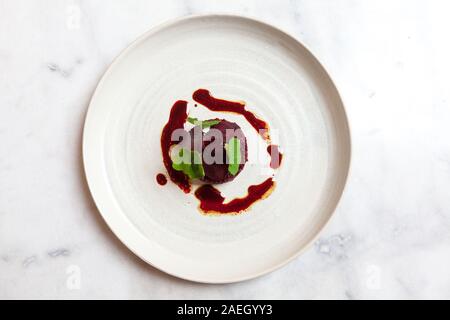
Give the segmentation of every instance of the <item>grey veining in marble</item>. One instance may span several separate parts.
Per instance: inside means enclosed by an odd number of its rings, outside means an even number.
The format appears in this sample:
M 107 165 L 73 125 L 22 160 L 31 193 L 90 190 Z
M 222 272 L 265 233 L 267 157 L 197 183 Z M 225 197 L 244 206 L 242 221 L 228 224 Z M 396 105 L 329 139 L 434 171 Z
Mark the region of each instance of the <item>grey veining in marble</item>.
M 325 298 L 348 299 L 383 298 L 450 298 L 450 118 L 448 77 L 450 69 L 450 45 L 448 39 L 450 4 L 446 1 L 374 1 L 364 0 L 240 1 L 196 0 L 146 1 L 55 0 L 27 1 L 2 0 L 0 7 L 0 298 L 211 298 L 222 299 L 245 298 Z M 273 24 L 291 33 L 307 45 L 326 66 L 341 92 L 351 124 L 353 143 L 352 169 L 347 188 L 334 217 L 315 244 L 302 256 L 278 271 L 254 280 L 230 285 L 201 285 L 173 278 L 147 265 L 127 250 L 105 225 L 95 208 L 84 181 L 80 150 L 82 126 L 88 102 L 97 82 L 113 58 L 135 38 L 156 24 L 181 15 L 226 12 L 252 16 Z

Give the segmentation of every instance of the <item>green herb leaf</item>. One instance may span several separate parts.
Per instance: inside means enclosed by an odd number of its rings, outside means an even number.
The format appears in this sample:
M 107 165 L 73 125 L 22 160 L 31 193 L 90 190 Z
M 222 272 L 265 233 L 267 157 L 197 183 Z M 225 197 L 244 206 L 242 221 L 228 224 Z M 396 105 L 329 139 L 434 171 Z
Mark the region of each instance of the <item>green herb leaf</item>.
M 227 142 L 229 143 L 225 145 L 225 148 L 228 160 L 229 161 L 228 170 L 232 175 L 236 175 L 239 169 L 240 164 L 241 160 L 240 147 L 240 141 L 238 138 L 234 137 Z
M 188 117 L 187 120 L 188 122 L 194 125 L 197 125 L 201 122 L 196 118 L 192 117 Z
M 221 121 L 217 119 L 205 120 L 202 121 L 192 117 L 188 117 L 187 120 L 190 123 L 194 125 L 199 125 L 203 129 L 210 127 L 219 123 Z
M 189 179 L 196 179 L 204 177 L 205 173 L 203 168 L 201 154 L 195 150 L 191 151 L 183 148 L 178 148 L 180 149 L 175 149 L 171 155 L 172 163 L 172 168 L 178 171 L 181 171 L 189 177 Z

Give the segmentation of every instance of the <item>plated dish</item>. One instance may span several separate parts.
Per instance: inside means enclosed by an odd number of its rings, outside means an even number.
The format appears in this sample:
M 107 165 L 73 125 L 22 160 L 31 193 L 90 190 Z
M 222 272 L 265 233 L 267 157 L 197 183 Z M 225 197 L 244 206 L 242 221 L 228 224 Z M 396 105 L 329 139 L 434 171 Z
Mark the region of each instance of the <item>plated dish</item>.
M 248 186 L 246 196 L 232 199 L 225 202 L 225 198 L 215 185 L 233 181 L 244 168 L 248 160 L 248 151 L 247 144 L 254 142 L 247 139 L 242 129 L 237 123 L 217 118 L 202 120 L 188 116 L 188 102 L 184 100 L 177 100 L 171 109 L 169 118 L 161 133 L 161 149 L 163 162 L 170 179 L 182 190 L 186 193 L 190 193 L 192 181 L 200 181 L 206 183 L 199 186 L 194 193 L 199 202 L 199 209 L 204 213 L 227 214 L 238 214 L 248 209 L 257 201 L 266 198 L 271 192 L 275 186 L 274 175 L 258 184 Z M 241 101 L 230 101 L 213 97 L 207 89 L 198 89 L 193 94 L 196 108 L 200 104 L 212 111 L 226 113 L 234 113 L 243 116 L 249 124 L 257 131 L 259 136 L 267 143 L 267 151 L 270 156 L 267 166 L 273 169 L 278 169 L 281 164 L 282 156 L 278 145 L 273 145 L 271 141 L 268 123 L 246 109 L 245 102 Z M 155 180 L 161 185 L 165 185 L 167 180 L 163 173 L 158 173 Z M 186 121 L 192 125 L 190 129 L 186 129 Z M 257 165 L 264 169 L 264 163 L 259 162 Z
M 90 103 L 83 134 L 83 158 L 88 185 L 99 211 L 111 229 L 131 251 L 150 264 L 172 275 L 194 281 L 213 283 L 235 282 L 259 276 L 278 268 L 294 258 L 312 242 L 330 218 L 342 194 L 350 163 L 350 136 L 343 104 L 331 79 L 315 57 L 295 39 L 274 27 L 252 19 L 225 15 L 208 15 L 181 18 L 152 29 L 129 46 L 110 66 L 100 82 Z

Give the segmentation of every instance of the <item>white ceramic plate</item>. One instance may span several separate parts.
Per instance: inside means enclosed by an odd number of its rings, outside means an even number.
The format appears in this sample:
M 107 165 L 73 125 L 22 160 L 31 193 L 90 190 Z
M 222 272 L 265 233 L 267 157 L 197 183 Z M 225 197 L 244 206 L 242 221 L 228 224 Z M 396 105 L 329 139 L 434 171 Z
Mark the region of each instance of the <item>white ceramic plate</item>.
M 220 15 L 185 17 L 152 29 L 127 48 L 112 64 L 100 82 L 90 104 L 84 130 L 83 155 L 87 180 L 96 205 L 113 232 L 136 254 L 150 264 L 174 276 L 199 282 L 220 283 L 240 281 L 262 275 L 283 265 L 300 253 L 317 235 L 331 216 L 342 193 L 349 168 L 350 154 L 349 130 L 343 105 L 336 89 L 327 73 L 310 52 L 294 38 L 267 24 L 243 17 Z M 192 194 L 186 195 L 170 182 L 162 187 L 155 182 L 156 173 L 165 172 L 162 162 L 159 139 L 162 128 L 167 121 L 171 105 L 179 99 L 191 101 L 192 93 L 199 88 L 207 88 L 217 97 L 233 100 L 245 100 L 249 109 L 268 121 L 284 153 L 282 167 L 274 173 L 277 185 L 270 197 L 255 204 L 248 212 L 238 215 L 207 216 L 197 210 L 198 203 Z M 244 195 L 249 182 L 262 180 L 268 173 L 255 164 L 249 164 L 235 181 L 219 186 L 227 197 Z M 238 122 L 246 132 L 252 132 L 241 116 L 225 115 L 227 119 Z M 207 112 L 198 106 L 194 112 Z

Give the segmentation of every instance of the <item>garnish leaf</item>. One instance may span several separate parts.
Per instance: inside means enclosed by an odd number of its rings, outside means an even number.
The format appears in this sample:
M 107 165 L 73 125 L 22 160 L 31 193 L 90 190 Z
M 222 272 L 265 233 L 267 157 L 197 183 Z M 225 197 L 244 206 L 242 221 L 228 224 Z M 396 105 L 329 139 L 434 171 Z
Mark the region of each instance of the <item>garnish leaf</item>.
M 199 125 L 203 129 L 210 127 L 219 123 L 221 121 L 217 119 L 205 120 L 202 121 L 192 117 L 188 117 L 187 120 L 190 123 L 194 125 Z
M 171 155 L 172 163 L 172 167 L 174 170 L 181 171 L 189 177 L 189 179 L 196 179 L 204 177 L 205 173 L 203 168 L 201 154 L 194 150 L 192 151 L 184 148 L 180 148 L 174 151 Z
M 196 118 L 192 117 L 188 117 L 187 120 L 188 122 L 194 125 L 196 125 L 200 123 L 200 121 Z
M 236 175 L 239 169 L 240 164 L 241 160 L 240 145 L 240 141 L 237 137 L 232 137 L 225 146 L 225 148 L 228 160 L 229 161 L 228 170 L 232 175 Z

